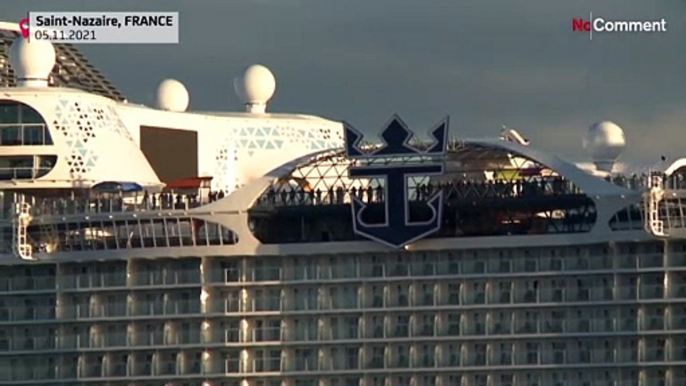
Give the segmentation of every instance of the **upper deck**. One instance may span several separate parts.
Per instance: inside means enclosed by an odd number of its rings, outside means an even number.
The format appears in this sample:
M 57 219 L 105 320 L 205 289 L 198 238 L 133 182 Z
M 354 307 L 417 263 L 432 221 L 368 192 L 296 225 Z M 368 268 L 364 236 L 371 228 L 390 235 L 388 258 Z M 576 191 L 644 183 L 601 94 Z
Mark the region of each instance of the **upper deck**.
M 226 196 L 213 191 L 141 191 L 118 194 L 85 190 L 67 196 L 28 191 L 12 193 L 6 191 L 3 224 L 10 228 L 17 227 L 18 208 L 11 203 L 25 203 L 27 219 L 27 240 L 37 254 L 70 253 L 87 250 L 118 251 L 139 248 L 164 248 L 210 246 L 234 246 L 246 238 L 256 240 L 258 245 L 274 245 L 363 241 L 363 237 L 354 233 L 351 217 L 351 203 L 355 198 L 366 205 L 363 221 L 381 223 L 385 215 L 387 190 L 384 177 L 352 179 L 348 175 L 350 167 L 435 162 L 432 157 L 382 158 L 371 160 L 349 159 L 342 150 L 331 150 L 304 157 L 285 165 L 275 172 Z M 502 140 L 450 143 L 445 158 L 446 172 L 439 176 L 410 176 L 406 184 L 410 221 L 421 221 L 431 217 L 426 201 L 437 192 L 443 192 L 443 218 L 439 231 L 427 238 L 465 238 L 567 234 L 644 229 L 643 195 L 648 180 L 642 175 L 603 177 L 592 176 L 554 157 L 546 158 L 524 146 L 518 146 Z M 684 187 L 683 176 L 680 172 L 671 174 L 663 180 L 664 187 Z M 9 229 L 4 235 L 9 242 Z
M 5 248 L 23 259 L 70 257 L 82 251 L 104 251 L 96 255 L 128 258 L 130 248 L 147 255 L 201 253 L 182 248 L 212 247 L 208 253 L 274 254 L 311 249 L 312 244 L 382 248 L 361 242 L 371 239 L 357 228 L 385 228 L 385 232 L 408 231 L 412 236 L 386 246 L 409 247 L 414 240 L 422 248 L 443 248 L 449 240 L 526 240 L 568 242 L 578 233 L 595 240 L 615 240 L 618 231 L 642 229 L 648 222 L 650 235 L 666 235 L 653 229 L 678 225 L 672 207 L 654 203 L 655 189 L 682 188 L 681 174 L 663 171 L 663 182 L 645 184 L 643 176 L 598 178 L 550 154 L 535 149 L 514 130 L 504 130 L 499 139 L 448 141 L 447 118 L 431 134 L 436 143 L 426 145 L 411 143 L 412 134 L 396 116 L 380 135 L 385 145 L 360 147 L 363 135 L 346 124 L 306 115 L 266 113 L 266 107 L 275 90 L 275 77 L 264 66 L 250 66 L 236 82 L 236 92 L 246 105 L 246 113 L 188 113 L 188 92 L 178 81 L 164 80 L 158 90 L 158 109 L 126 103 L 84 91 L 49 86 L 53 46 L 17 39 L 13 45 L 19 87 L 5 88 L 0 103 L 0 188 L 4 197 L 0 222 Z M 610 170 L 625 142 L 620 128 L 608 122 L 592 126 L 592 154 L 598 170 Z M 191 192 L 161 188 L 182 177 L 209 178 L 208 187 Z M 100 192 L 93 188 L 103 182 L 138 185 L 134 191 Z M 375 169 L 379 175 L 350 176 L 352 170 Z M 386 171 L 415 170 L 393 179 Z M 644 199 L 645 186 L 649 186 L 651 200 Z M 367 150 L 385 155 L 368 157 Z

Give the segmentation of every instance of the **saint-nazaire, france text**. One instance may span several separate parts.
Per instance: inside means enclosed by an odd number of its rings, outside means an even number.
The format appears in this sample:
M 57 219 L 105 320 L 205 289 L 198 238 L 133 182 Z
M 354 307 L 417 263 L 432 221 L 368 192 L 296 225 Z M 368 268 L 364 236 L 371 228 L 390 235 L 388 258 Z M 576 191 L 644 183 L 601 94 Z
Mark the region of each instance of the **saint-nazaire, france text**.
M 116 27 L 118 28 L 132 26 L 169 27 L 173 26 L 174 22 L 173 17 L 168 15 L 158 16 L 145 16 L 127 15 L 122 19 L 115 17 L 109 17 L 104 15 L 99 17 L 67 16 L 52 16 L 48 17 L 40 16 L 36 16 L 36 27 Z

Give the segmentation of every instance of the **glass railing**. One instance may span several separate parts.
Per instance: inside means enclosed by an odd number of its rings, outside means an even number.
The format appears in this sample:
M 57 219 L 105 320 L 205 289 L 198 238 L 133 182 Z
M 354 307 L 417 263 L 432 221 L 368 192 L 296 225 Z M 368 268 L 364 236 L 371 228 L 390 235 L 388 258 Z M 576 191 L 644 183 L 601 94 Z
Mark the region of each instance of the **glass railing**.
M 9 180 L 30 179 L 34 179 L 39 178 L 47 174 L 53 167 L 24 167 L 4 168 L 0 167 L 0 180 Z
M 36 291 L 52 291 L 56 289 L 56 279 L 54 276 L 44 275 L 46 276 L 32 277 L 13 277 L 0 279 L 0 292 Z
M 153 364 L 149 362 L 138 362 L 140 363 L 136 363 L 133 367 L 133 370 L 131 375 L 138 376 L 149 376 L 153 375 Z
M 410 275 L 404 275 L 400 277 L 393 276 L 383 264 L 361 263 L 354 260 L 347 266 L 338 265 L 331 267 L 325 266 L 319 267 L 315 264 L 307 269 L 290 270 L 285 267 L 278 267 L 266 269 L 258 274 L 253 268 L 241 269 L 223 269 L 214 268 L 207 271 L 206 277 L 209 283 L 255 283 L 255 285 L 262 281 L 282 281 L 286 282 L 330 280 L 335 279 L 358 281 L 362 279 L 379 278 L 391 278 L 398 279 L 402 277 L 413 278 L 432 276 L 446 277 L 458 274 L 469 275 L 473 274 L 486 275 L 511 275 L 511 271 L 503 272 L 496 270 L 471 270 L 466 267 L 449 269 L 450 264 L 436 263 L 435 270 L 426 270 L 419 268 Z M 595 271 L 601 270 L 610 272 L 614 268 L 610 265 L 605 267 L 595 266 L 591 263 L 584 269 L 580 269 L 583 265 L 567 262 L 556 269 L 545 269 L 545 264 L 539 264 L 539 271 L 530 271 L 526 273 L 548 273 L 552 271 L 560 272 Z M 645 261 L 641 260 L 644 255 L 632 256 L 626 256 L 620 259 L 618 269 L 651 269 L 654 264 L 650 261 L 662 259 L 648 254 Z M 606 295 L 600 294 L 589 294 L 590 298 L 606 297 Z M 685 263 L 678 266 L 686 266 L 686 255 L 683 262 Z M 544 284 L 539 279 L 539 285 Z M 572 290 L 569 285 L 566 290 Z M 595 287 L 588 287 L 590 291 Z M 340 272 L 347 272 L 345 275 Z
M 130 286 L 155 286 L 168 285 L 191 284 L 199 284 L 202 282 L 200 273 L 200 269 L 175 269 L 171 268 L 169 273 L 164 274 L 163 272 L 148 272 L 140 271 L 132 275 L 130 281 Z
M 128 367 L 126 364 L 122 363 L 118 363 L 113 365 L 110 367 L 110 376 L 117 377 L 121 377 L 129 375 Z
M 238 373 L 240 370 L 240 360 L 238 359 L 225 359 L 227 360 L 223 361 L 222 365 L 218 372 L 226 373 L 230 374 L 231 373 Z
M 41 320 L 54 320 L 56 315 L 55 307 L 51 306 L 35 306 L 30 308 L 24 307 L 7 307 L 0 310 L 0 322 L 26 321 Z
M 155 374 L 153 375 L 173 375 L 177 374 L 177 363 L 174 361 L 159 361 L 155 367 Z
M 660 299 L 665 297 L 665 285 L 642 285 L 639 291 L 640 299 Z
M 56 348 L 56 340 L 54 336 L 51 337 L 45 336 L 41 337 L 17 337 L 11 338 L 11 345 L 9 344 L 7 345 L 7 349 L 11 349 L 13 351 L 36 350 L 48 350 Z
M 81 367 L 81 377 L 90 378 L 98 377 L 102 377 L 104 374 L 103 370 L 104 368 L 101 362 L 94 362 L 85 365 Z
M 25 196 L 25 201 L 31 203 L 31 215 L 36 216 L 57 216 L 104 213 L 135 212 L 170 210 L 181 210 L 185 211 L 205 205 L 211 202 L 205 197 L 200 200 L 196 200 L 194 195 L 178 195 L 180 200 L 173 201 L 160 199 L 165 193 L 160 194 L 150 194 L 146 202 L 142 193 L 134 197 L 129 197 L 125 200 L 120 198 L 112 198 L 104 195 L 97 199 L 90 199 L 77 197 L 68 199 L 56 197 L 42 198 L 35 200 L 29 196 Z M 22 179 L 37 178 L 49 172 L 52 168 L 0 168 L 0 179 Z
M 178 332 L 173 334 L 170 334 L 169 339 L 170 344 L 198 344 L 202 342 L 201 333 L 199 330 L 193 329 L 191 330 Z

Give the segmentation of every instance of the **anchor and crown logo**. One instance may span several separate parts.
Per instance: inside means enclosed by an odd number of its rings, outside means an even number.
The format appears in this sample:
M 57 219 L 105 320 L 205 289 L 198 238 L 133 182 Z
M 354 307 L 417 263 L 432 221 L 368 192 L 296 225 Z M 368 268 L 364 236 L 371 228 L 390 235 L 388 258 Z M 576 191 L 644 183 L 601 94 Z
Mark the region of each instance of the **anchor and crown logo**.
M 433 214 L 430 220 L 419 222 L 410 222 L 410 201 L 408 195 L 408 177 L 413 176 L 427 176 L 444 174 L 444 161 L 448 140 L 448 127 L 449 121 L 448 116 L 429 132 L 434 142 L 425 149 L 416 148 L 409 143 L 415 135 L 397 115 L 395 114 L 380 134 L 384 143 L 382 147 L 368 152 L 359 148 L 364 135 L 347 124 L 344 124 L 346 157 L 353 159 L 364 159 L 406 157 L 424 157 L 424 161 L 420 162 L 384 165 L 383 164 L 352 167 L 349 170 L 349 178 L 385 178 L 383 201 L 385 207 L 384 222 L 369 224 L 363 220 L 362 215 L 367 206 L 361 199 L 353 195 L 351 203 L 354 233 L 395 248 L 399 248 L 433 233 L 439 229 L 442 223 L 443 191 L 437 191 L 425 202 Z M 427 157 L 440 159 L 440 161 L 426 161 Z

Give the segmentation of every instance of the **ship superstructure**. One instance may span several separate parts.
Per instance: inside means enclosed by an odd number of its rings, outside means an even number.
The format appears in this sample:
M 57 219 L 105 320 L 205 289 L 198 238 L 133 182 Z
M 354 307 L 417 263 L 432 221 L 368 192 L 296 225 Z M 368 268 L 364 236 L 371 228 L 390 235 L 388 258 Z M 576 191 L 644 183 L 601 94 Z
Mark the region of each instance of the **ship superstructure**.
M 592 126 L 586 140 L 597 167 L 597 176 L 534 147 L 517 132 L 507 128 L 500 139 L 452 140 L 447 119 L 430 130 L 431 143 L 417 143 L 400 117 L 393 117 L 381 132 L 382 145 L 370 144 L 348 124 L 305 115 L 268 113 L 265 108 L 275 89 L 275 79 L 266 67 L 252 66 L 234 83 L 248 110 L 240 113 L 187 113 L 188 94 L 180 82 L 167 80 L 159 87 L 157 108 L 135 105 L 85 91 L 48 85 L 47 79 L 55 59 L 50 43 L 19 40 L 13 42 L 10 57 L 19 85 L 2 89 L 0 104 L 0 187 L 2 195 L 2 256 L 0 260 L 0 385 L 405 386 L 682 385 L 686 383 L 686 249 L 683 235 L 684 159 L 658 164 L 642 175 L 620 176 L 610 173 L 624 142 L 622 130 L 607 123 Z

